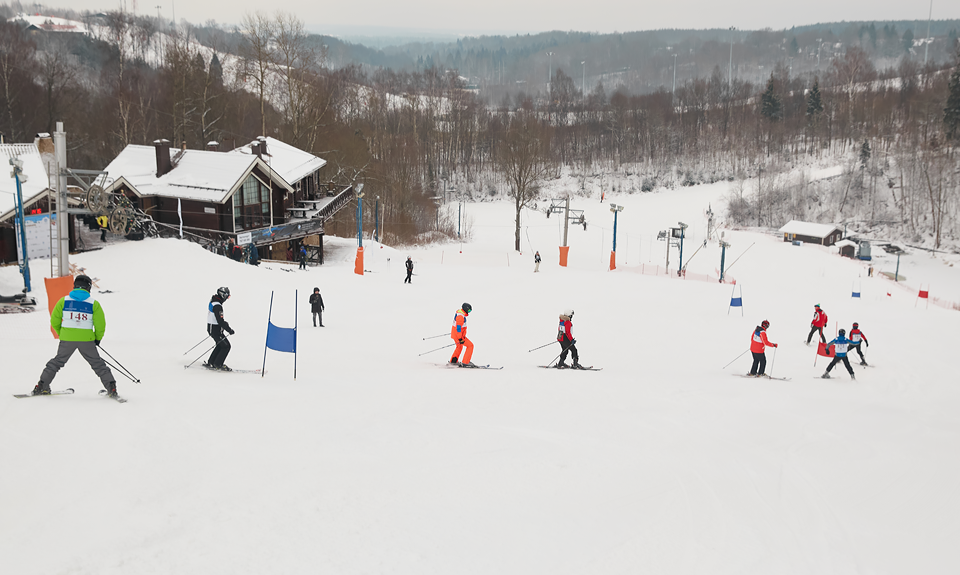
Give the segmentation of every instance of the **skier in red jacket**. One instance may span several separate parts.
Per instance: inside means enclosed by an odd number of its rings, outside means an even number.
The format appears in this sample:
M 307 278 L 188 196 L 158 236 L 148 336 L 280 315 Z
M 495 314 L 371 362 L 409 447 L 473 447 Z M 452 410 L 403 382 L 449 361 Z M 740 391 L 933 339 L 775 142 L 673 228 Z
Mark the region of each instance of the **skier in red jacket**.
M 749 376 L 759 377 L 764 375 L 766 360 L 764 351 L 766 347 L 778 347 L 778 344 L 769 342 L 766 334 L 766 330 L 770 325 L 769 321 L 765 320 L 760 325 L 756 327 L 752 336 L 750 350 L 753 356 L 753 362 Z
M 811 332 L 808 334 L 807 345 L 810 344 L 814 333 L 818 332 L 822 343 L 826 343 L 826 339 L 823 333 L 823 329 L 826 325 L 828 320 L 826 313 L 822 311 L 819 304 L 815 304 L 815 314 L 811 324 Z
M 869 343 L 864 333 L 859 328 L 859 324 L 855 321 L 850 332 L 850 349 L 857 351 L 861 359 L 860 365 L 864 366 L 868 365 L 861 349 L 861 342 L 866 344 L 869 348 Z
M 578 360 L 578 351 L 575 345 L 576 341 L 572 334 L 572 319 L 574 312 L 571 308 L 563 312 L 559 317 L 560 320 L 558 330 L 557 340 L 561 345 L 562 349 L 558 363 L 556 367 L 561 369 L 569 367 L 575 369 L 583 369 Z M 569 351 L 572 355 L 573 363 L 570 367 L 564 362 Z

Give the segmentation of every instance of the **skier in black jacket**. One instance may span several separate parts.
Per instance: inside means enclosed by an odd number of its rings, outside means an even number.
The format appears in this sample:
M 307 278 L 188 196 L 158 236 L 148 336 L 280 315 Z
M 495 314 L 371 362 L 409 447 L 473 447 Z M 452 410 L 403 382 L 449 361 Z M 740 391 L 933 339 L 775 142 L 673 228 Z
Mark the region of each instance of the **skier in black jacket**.
M 412 283 L 411 279 L 414 267 L 414 263 L 412 261 L 411 257 L 408 257 L 405 263 L 406 271 L 406 277 L 404 283 Z
M 324 327 L 322 320 L 322 312 L 324 309 L 324 304 L 318 287 L 314 287 L 314 292 L 309 299 L 313 316 L 313 324 L 316 328 L 319 320 L 319 326 Z
M 223 318 L 223 304 L 230 296 L 230 290 L 226 287 L 221 287 L 211 298 L 208 308 L 207 329 L 208 333 L 215 341 L 216 345 L 210 357 L 204 366 L 210 369 L 225 371 L 232 371 L 223 363 L 231 348 L 225 331 L 232 335 L 236 333 Z

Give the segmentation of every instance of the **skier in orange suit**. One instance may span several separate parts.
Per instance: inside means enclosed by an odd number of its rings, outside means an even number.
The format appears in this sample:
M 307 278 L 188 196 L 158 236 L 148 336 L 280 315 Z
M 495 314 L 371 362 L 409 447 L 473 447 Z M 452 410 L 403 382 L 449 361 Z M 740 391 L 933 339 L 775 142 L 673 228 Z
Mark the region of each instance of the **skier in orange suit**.
M 457 344 L 453 355 L 450 360 L 450 364 L 458 364 L 463 367 L 476 367 L 471 361 L 474 345 L 467 337 L 467 327 L 466 325 L 467 317 L 472 310 L 472 306 L 468 303 L 464 303 L 458 311 L 456 312 L 451 330 L 451 337 Z M 462 361 L 460 361 L 460 355 L 464 347 L 466 348 Z

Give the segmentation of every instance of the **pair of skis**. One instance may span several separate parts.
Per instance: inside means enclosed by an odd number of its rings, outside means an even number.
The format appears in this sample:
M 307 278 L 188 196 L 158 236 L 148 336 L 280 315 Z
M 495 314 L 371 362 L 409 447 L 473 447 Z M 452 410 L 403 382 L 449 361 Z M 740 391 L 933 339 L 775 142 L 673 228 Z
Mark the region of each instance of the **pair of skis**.
M 62 390 L 53 390 L 48 394 L 32 395 L 34 394 L 14 394 L 14 397 L 20 399 L 25 398 L 38 397 L 74 394 L 75 390 L 72 388 L 67 388 Z M 109 396 L 106 390 L 100 390 L 99 395 L 103 397 L 109 397 L 120 403 L 125 403 L 127 400 L 118 395 Z

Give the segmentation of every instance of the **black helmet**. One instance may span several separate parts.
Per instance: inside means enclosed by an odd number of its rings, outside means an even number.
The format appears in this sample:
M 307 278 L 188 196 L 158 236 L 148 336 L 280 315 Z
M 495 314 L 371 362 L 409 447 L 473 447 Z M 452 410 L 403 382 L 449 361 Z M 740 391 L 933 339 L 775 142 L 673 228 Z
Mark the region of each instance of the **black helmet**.
M 856 322 L 855 321 L 852 325 L 853 328 L 858 328 L 859 326 L 860 325 Z
M 839 337 L 840 336 L 845 336 L 846 332 L 844 328 L 843 330 L 842 328 L 838 330 Z
M 761 324 L 761 326 L 764 330 L 765 329 L 768 327 L 769 327 L 770 323 L 768 320 L 763 320 Z
M 74 282 L 74 288 L 90 291 L 92 287 L 92 281 L 90 277 L 82 274 L 75 277 Z
M 225 300 L 229 298 L 230 296 L 230 291 L 228 287 L 221 287 L 217 289 L 217 294 L 221 299 Z
M 315 292 L 319 292 L 319 290 L 320 292 L 319 287 L 315 287 L 313 291 Z
M 463 303 L 461 307 L 461 308 L 464 312 L 468 314 L 472 312 L 472 306 L 468 303 Z

